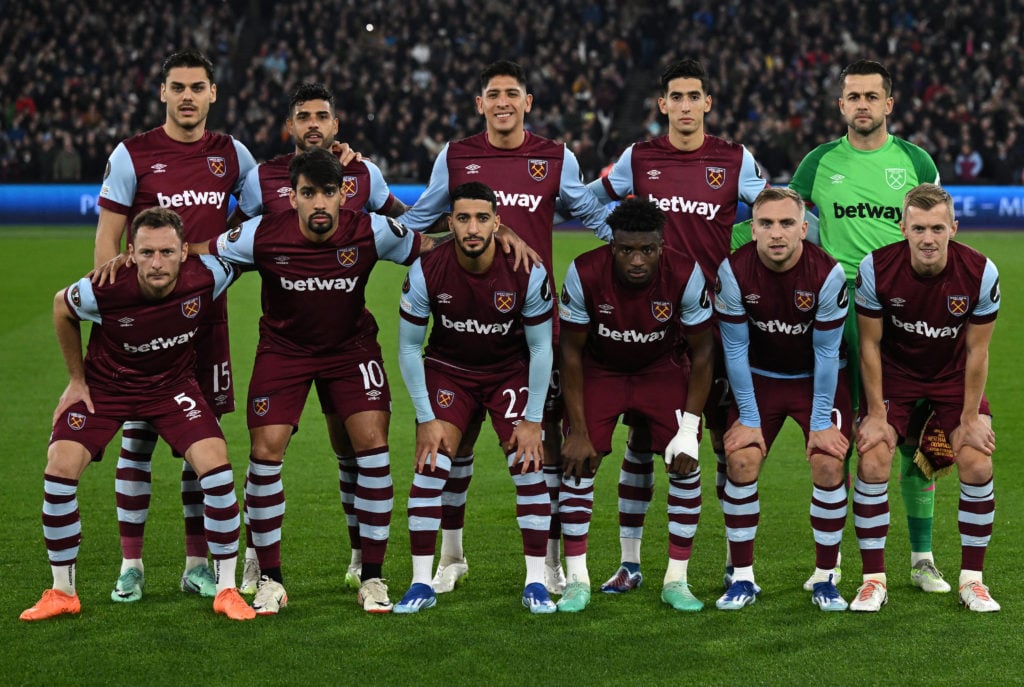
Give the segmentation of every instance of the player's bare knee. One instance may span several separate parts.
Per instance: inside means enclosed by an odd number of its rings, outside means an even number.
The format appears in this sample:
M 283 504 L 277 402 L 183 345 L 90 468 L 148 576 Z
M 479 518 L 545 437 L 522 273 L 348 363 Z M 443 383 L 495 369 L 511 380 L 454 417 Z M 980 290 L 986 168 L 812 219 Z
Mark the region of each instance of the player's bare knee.
M 888 481 L 892 462 L 892 455 L 885 444 L 880 444 L 861 454 L 858 461 L 857 474 L 863 480 L 870 483 L 879 483 Z
M 52 476 L 75 480 L 79 479 L 82 474 L 91 461 L 91 457 L 85 446 L 72 441 L 56 441 L 49 445 L 47 453 L 47 462 L 45 473 Z
M 846 474 L 844 461 L 831 456 L 819 454 L 811 455 L 810 463 L 811 467 L 811 474 L 813 483 L 821 487 L 829 489 L 836 487 L 845 479 Z
M 727 455 L 727 476 L 734 483 L 742 484 L 757 480 L 763 460 L 758 449 L 749 447 L 732 452 Z
M 969 484 L 982 484 L 992 479 L 993 473 L 991 457 L 973 447 L 965 446 L 960 450 L 956 460 L 960 480 Z
M 268 462 L 281 462 L 283 458 L 293 430 L 290 425 L 269 425 L 250 429 L 250 454 L 253 459 Z
M 185 452 L 186 459 L 200 478 L 211 470 L 228 464 L 226 444 L 223 439 L 210 437 L 193 443 Z

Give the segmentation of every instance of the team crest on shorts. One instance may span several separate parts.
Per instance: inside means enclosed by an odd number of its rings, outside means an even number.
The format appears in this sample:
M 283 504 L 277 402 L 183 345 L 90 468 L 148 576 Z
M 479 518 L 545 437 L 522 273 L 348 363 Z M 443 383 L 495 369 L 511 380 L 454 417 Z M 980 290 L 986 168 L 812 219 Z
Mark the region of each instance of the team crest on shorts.
M 511 311 L 515 306 L 517 294 L 515 292 L 503 291 L 495 291 L 493 301 L 496 308 L 500 313 L 505 314 Z
M 193 319 L 199 314 L 201 307 L 201 296 L 197 296 L 181 303 L 181 312 L 186 318 Z
M 894 190 L 898 190 L 904 187 L 907 182 L 907 170 L 903 168 L 885 168 L 885 179 L 888 186 Z
M 543 180 L 547 177 L 549 168 L 549 163 L 547 160 L 537 159 L 528 159 L 528 167 L 531 178 L 538 182 Z
M 266 396 L 254 398 L 252 402 L 253 410 L 254 414 L 258 416 L 264 416 L 268 413 L 270 404 L 270 398 Z
M 354 266 L 358 260 L 358 255 L 359 251 L 358 246 L 350 246 L 348 247 L 337 249 L 337 259 L 342 267 L 346 268 Z
M 75 431 L 79 431 L 83 429 L 86 423 L 86 416 L 83 414 L 75 412 L 68 412 L 67 423 L 70 428 Z
M 965 295 L 952 295 L 947 297 L 947 307 L 949 312 L 954 316 L 961 317 L 967 314 L 969 303 L 969 297 Z
M 438 389 L 436 393 L 436 402 L 438 406 L 443 409 L 446 409 L 451 407 L 454 401 L 455 396 L 455 392 L 447 389 Z
M 225 176 L 227 169 L 226 161 L 224 157 L 218 156 L 208 156 L 207 160 L 209 171 L 214 175 L 220 178 Z
M 340 190 L 347 198 L 352 198 L 358 193 L 358 178 L 354 176 L 343 176 L 343 178 Z
M 799 311 L 804 312 L 808 312 L 815 306 L 815 295 L 813 292 L 798 290 L 794 290 L 794 304 Z
M 72 303 L 76 307 L 81 307 L 81 296 L 79 286 L 76 284 L 70 288 L 69 293 L 69 297 Z
M 716 167 L 708 166 L 706 169 L 706 182 L 711 188 L 716 190 L 720 188 L 724 185 L 726 176 L 726 169 L 722 167 Z
M 651 313 L 658 322 L 666 322 L 671 318 L 673 310 L 672 302 L 667 301 L 651 301 Z

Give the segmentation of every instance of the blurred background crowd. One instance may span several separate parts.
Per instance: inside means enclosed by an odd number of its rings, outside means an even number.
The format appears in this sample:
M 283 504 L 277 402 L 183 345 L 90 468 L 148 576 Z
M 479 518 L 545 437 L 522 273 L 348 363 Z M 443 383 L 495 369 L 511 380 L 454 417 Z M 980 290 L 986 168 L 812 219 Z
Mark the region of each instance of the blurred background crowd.
M 218 95 L 207 126 L 233 134 L 261 160 L 292 149 L 284 126 L 289 91 L 301 80 L 323 81 L 336 93 L 342 139 L 378 163 L 391 183 L 427 181 L 433 159 L 446 141 L 478 132 L 484 125 L 474 106 L 479 69 L 496 59 L 515 59 L 527 69 L 534 101 L 527 128 L 571 146 L 588 180 L 594 178 L 631 142 L 663 133 L 664 121 L 657 109 L 658 75 L 665 65 L 687 55 L 701 58 L 712 77 L 713 108 L 706 120 L 706 131 L 746 144 L 776 183 L 785 183 L 808 150 L 845 132 L 836 104 L 839 71 L 860 57 L 878 59 L 893 73 L 895 105 L 889 131 L 917 143 L 933 156 L 945 183 L 1021 184 L 1024 161 L 1024 60 L 1020 0 L 930 2 L 926 0 L 823 0 L 812 8 L 793 0 L 756 4 L 732 0 L 669 0 L 660 4 L 626 0 L 426 0 L 414 3 L 233 0 L 142 5 L 130 11 L 114 0 L 40 0 L 6 4 L 0 27 L 0 182 L 100 181 L 109 152 L 124 138 L 164 123 L 164 105 L 159 101 L 160 62 L 182 46 L 202 49 L 215 64 Z

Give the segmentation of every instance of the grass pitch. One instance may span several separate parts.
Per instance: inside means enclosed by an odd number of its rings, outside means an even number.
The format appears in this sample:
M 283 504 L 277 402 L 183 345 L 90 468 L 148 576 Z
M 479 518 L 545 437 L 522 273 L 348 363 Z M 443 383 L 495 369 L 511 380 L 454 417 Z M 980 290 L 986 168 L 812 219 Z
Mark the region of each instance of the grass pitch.
M 348 546 L 337 489 L 336 465 L 313 396 L 285 460 L 284 480 L 289 501 L 282 552 L 290 605 L 279 615 L 236 624 L 212 613 L 209 602 L 177 591 L 183 556 L 177 462 L 161 443 L 154 464 L 153 499 L 147 532 L 145 597 L 138 605 L 118 605 L 108 600 L 120 562 L 113 489 L 117 442 L 83 476 L 79 494 L 84 537 L 78 567 L 83 614 L 29 625 L 16 618 L 51 582 L 40 526 L 42 476 L 52 411 L 67 379 L 50 323 L 53 293 L 89 270 L 93 229 L 4 229 L 0 234 L 5 320 L 0 336 L 5 404 L 0 420 L 7 469 L 1 492 L 7 525 L 0 529 L 0 624 L 6 655 L 0 683 L 13 685 L 204 684 L 525 685 L 545 684 L 856 685 L 1012 684 L 1020 681 L 1018 660 L 1024 654 L 1021 521 L 1024 514 L 1024 468 L 1015 455 L 1021 442 L 1021 367 L 1016 349 L 1024 320 L 1024 238 L 1014 233 L 964 233 L 960 237 L 992 257 L 1001 271 L 1004 298 L 992 345 L 988 394 L 996 415 L 996 525 L 985 576 L 1004 611 L 984 617 L 958 609 L 955 594 L 926 595 L 910 585 L 905 513 L 894 480 L 888 553 L 891 602 L 880 614 L 821 613 L 800 586 L 813 567 L 813 544 L 807 518 L 810 483 L 798 429 L 790 422 L 776 444 L 760 480 L 762 517 L 758 534 L 756 571 L 764 593 L 756 605 L 732 614 L 713 608 L 720 591 L 725 532 L 714 490 L 714 457 L 703 442 L 704 510 L 689 573 L 695 592 L 709 606 L 700 614 L 677 614 L 658 600 L 666 559 L 665 475 L 659 473 L 644 544 L 644 587 L 620 598 L 597 593 L 585 613 L 532 617 L 518 604 L 524 571 L 514 513 L 514 493 L 492 431 L 486 427 L 477 446 L 477 468 L 470 492 L 466 536 L 470 578 L 454 593 L 441 596 L 437 608 L 412 616 L 371 616 L 358 609 L 353 592 L 342 588 Z M 394 401 L 390 440 L 396 503 L 386 571 L 394 601 L 406 590 L 411 576 L 405 506 L 412 471 L 413 413 L 396 366 L 397 299 L 404 269 L 383 263 L 370 279 L 369 306 L 379 321 Z M 623 436 L 598 476 L 589 561 L 595 586 L 617 567 L 616 483 Z M 257 336 L 260 280 L 252 273 L 231 289 L 230 310 L 237 399 L 243 404 Z M 939 480 L 935 545 L 938 564 L 954 584 L 959 564 L 955 478 Z M 223 421 L 239 492 L 249 447 L 243 412 Z M 598 243 L 586 234 L 556 234 L 554 274 L 560 282 L 570 258 Z M 850 515 L 845 535 L 843 594 L 848 600 L 859 583 L 860 564 Z

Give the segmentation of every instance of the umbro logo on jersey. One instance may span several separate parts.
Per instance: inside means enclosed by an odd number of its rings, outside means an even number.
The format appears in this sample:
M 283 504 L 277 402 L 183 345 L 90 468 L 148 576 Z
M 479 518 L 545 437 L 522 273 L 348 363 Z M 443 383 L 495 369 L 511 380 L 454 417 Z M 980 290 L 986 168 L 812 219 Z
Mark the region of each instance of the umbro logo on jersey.
M 290 186 L 283 186 L 278 188 L 276 192 L 279 197 L 288 197 L 291 191 L 292 190 Z
M 366 391 L 366 396 L 368 400 L 372 401 L 376 401 L 380 399 L 382 395 L 382 392 L 376 389 L 373 389 Z
M 838 184 L 842 184 L 845 179 L 845 176 L 838 173 L 830 177 L 830 179 L 833 185 Z
M 896 297 L 889 300 L 890 305 L 895 308 L 899 308 L 905 306 L 906 300 L 900 297 Z
M 760 295 L 752 293 L 744 296 L 744 302 L 751 304 L 757 304 L 760 299 Z
M 126 316 L 118 320 L 121 327 L 131 327 L 134 321 L 134 318 Z
M 610 314 L 614 310 L 614 306 L 605 303 L 598 306 L 598 310 L 603 314 Z
M 274 262 L 278 265 L 288 265 L 290 260 L 289 256 L 280 255 L 273 258 Z
M 152 173 L 156 174 L 165 173 L 168 165 L 161 163 L 157 163 L 151 166 Z
M 660 177 L 662 173 L 661 170 L 655 169 L 651 169 L 646 172 L 648 179 L 653 181 L 657 181 Z
M 481 166 L 475 163 L 471 163 L 465 167 L 466 173 L 472 175 L 477 174 L 481 171 Z
M 452 295 L 447 293 L 442 293 L 437 295 L 437 301 L 441 304 L 450 304 L 453 299 Z

